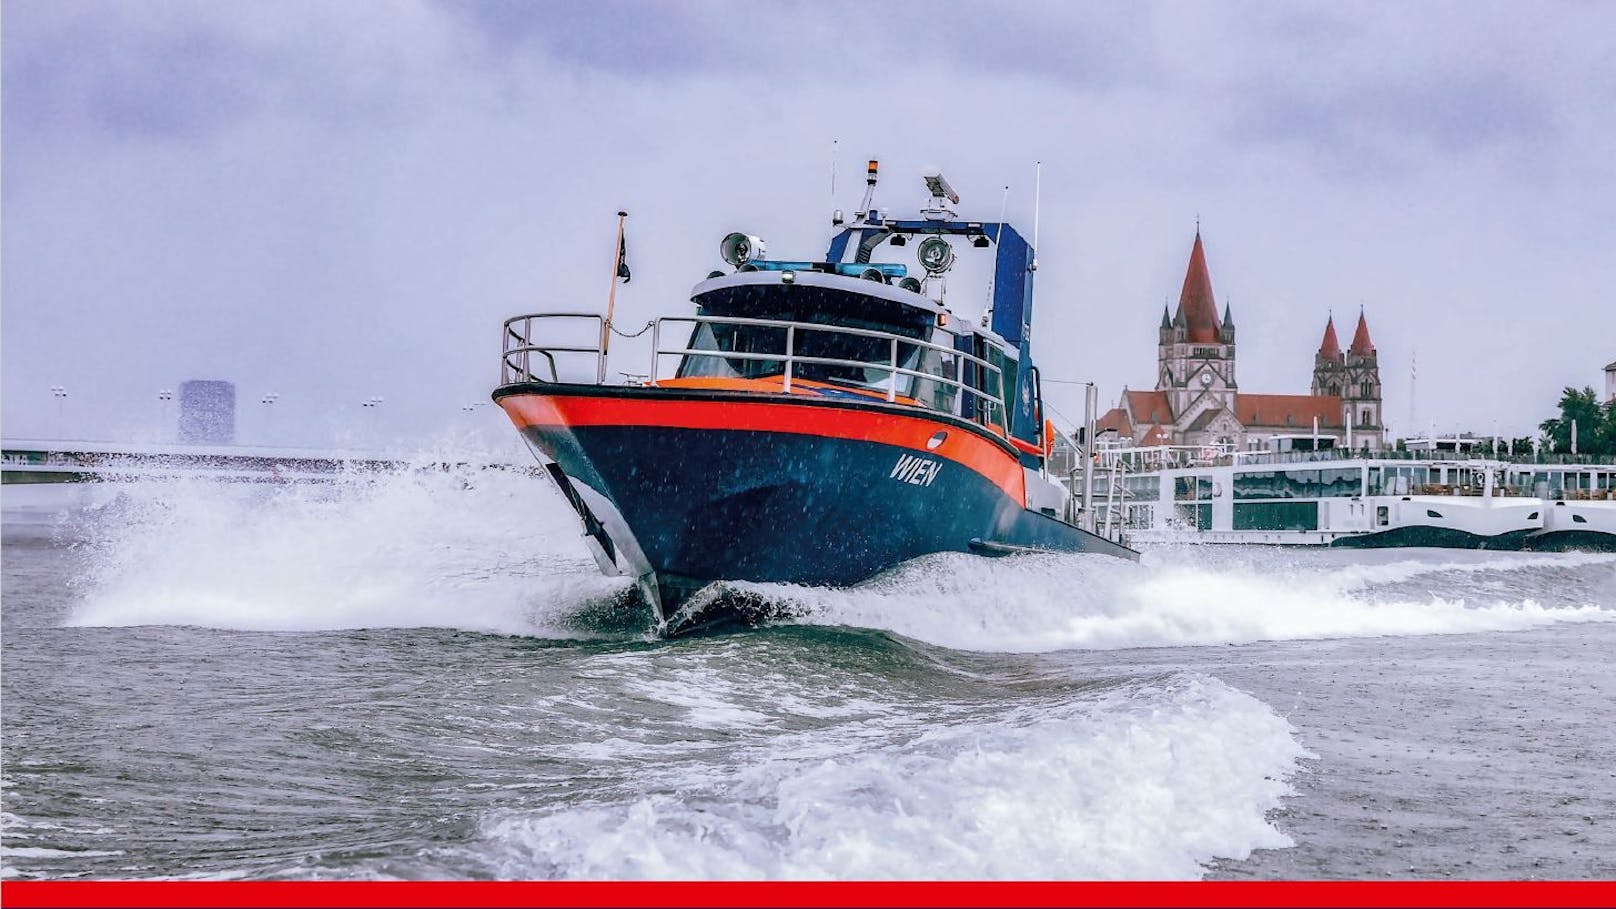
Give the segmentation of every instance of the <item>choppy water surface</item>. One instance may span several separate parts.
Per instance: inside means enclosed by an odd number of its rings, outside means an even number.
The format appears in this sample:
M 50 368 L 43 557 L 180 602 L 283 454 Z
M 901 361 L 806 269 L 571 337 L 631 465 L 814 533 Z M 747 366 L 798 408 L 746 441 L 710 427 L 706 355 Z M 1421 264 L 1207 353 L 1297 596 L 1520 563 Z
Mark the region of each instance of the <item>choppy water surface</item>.
M 650 639 L 647 616 L 624 605 L 623 582 L 599 577 L 563 505 L 536 479 L 495 471 L 359 476 L 337 488 L 246 489 L 197 483 L 127 487 L 117 502 L 44 534 L 9 526 L 3 553 L 3 776 L 0 869 L 6 877 L 803 878 L 1616 877 L 1616 555 L 1418 551 L 1346 552 L 1202 547 L 1154 551 L 1139 565 L 1096 557 L 928 557 L 848 591 L 745 584 L 784 614 L 761 630 L 666 642 Z

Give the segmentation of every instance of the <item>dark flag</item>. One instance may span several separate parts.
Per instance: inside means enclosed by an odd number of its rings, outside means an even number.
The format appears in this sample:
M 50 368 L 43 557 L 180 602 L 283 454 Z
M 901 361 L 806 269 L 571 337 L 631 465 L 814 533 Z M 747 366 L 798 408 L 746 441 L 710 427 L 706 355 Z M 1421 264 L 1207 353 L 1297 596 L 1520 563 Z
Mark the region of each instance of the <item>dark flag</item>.
M 621 232 L 619 238 L 620 242 L 617 260 L 616 276 L 623 279 L 624 283 L 628 283 L 631 278 L 631 274 L 626 258 L 626 235 Z

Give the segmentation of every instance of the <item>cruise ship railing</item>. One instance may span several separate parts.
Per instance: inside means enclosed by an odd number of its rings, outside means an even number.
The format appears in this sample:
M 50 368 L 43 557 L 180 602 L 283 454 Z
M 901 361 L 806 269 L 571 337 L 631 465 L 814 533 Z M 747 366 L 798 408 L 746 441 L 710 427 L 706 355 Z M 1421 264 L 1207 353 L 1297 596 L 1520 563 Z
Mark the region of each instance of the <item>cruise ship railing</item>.
M 1104 510 L 1104 525 L 1101 534 L 1107 538 L 1112 538 L 1113 521 L 1116 526 L 1116 538 L 1120 539 L 1126 523 L 1124 514 L 1119 513 L 1119 509 L 1125 509 L 1127 496 L 1126 483 L 1127 466 L 1119 461 L 1114 461 L 1110 466 Z
M 1099 465 L 1103 474 L 1095 478 L 1103 484 L 1104 496 L 1097 498 L 1091 488 L 1088 500 L 1093 503 L 1091 513 L 1085 514 L 1083 510 L 1083 473 L 1080 465 L 1074 465 L 1069 472 L 1069 487 L 1072 491 L 1069 512 L 1070 517 L 1083 528 L 1108 539 L 1123 543 L 1130 524 L 1127 514 L 1129 493 L 1126 482 L 1129 467 L 1119 459 L 1107 458 Z M 1088 457 L 1098 457 L 1097 453 L 1084 455 Z
M 1347 460 L 1361 460 L 1391 462 L 1435 462 L 1450 463 L 1487 462 L 1575 471 L 1578 467 L 1600 469 L 1608 464 L 1608 456 L 1598 456 L 1545 453 L 1541 454 L 1473 451 L 1425 450 L 1384 450 L 1368 451 L 1342 448 L 1305 451 L 1232 450 L 1228 448 L 1193 446 L 1112 446 L 1097 449 L 1107 458 L 1123 458 L 1136 470 L 1186 469 L 1195 467 L 1276 465 Z
M 968 400 L 976 420 L 1002 436 L 1007 433 L 1002 370 L 988 361 L 952 347 L 877 330 L 784 320 L 711 316 L 667 316 L 651 322 L 651 360 L 647 383 L 658 385 L 661 365 L 665 357 L 677 357 L 686 362 L 702 359 L 780 363 L 781 391 L 790 394 L 794 383 L 803 381 L 803 366 L 874 370 L 883 376 L 879 385 L 852 383 L 848 390 L 872 392 L 891 402 L 913 399 L 925 407 L 931 404 L 900 389 L 902 378 L 933 383 L 945 392 L 932 400 L 949 399 L 953 414 L 966 414 Z M 590 356 L 596 383 L 605 375 L 606 333 L 611 330 L 600 314 L 562 312 L 520 315 L 504 321 L 501 384 L 537 381 L 562 382 L 558 356 Z M 682 337 L 692 337 L 701 325 L 780 329 L 784 338 L 777 350 L 739 351 L 690 347 L 682 338 L 676 346 L 664 346 L 664 336 L 676 325 Z M 876 341 L 885 355 L 877 360 L 808 355 L 800 351 L 805 337 L 835 335 Z M 570 329 L 577 338 L 579 325 L 589 329 L 593 343 L 535 340 L 535 329 L 541 329 L 547 337 L 563 335 Z M 916 369 L 903 365 L 916 350 L 933 352 L 937 367 Z M 975 381 L 966 375 L 968 370 L 981 378 Z M 923 367 L 928 357 L 917 357 Z

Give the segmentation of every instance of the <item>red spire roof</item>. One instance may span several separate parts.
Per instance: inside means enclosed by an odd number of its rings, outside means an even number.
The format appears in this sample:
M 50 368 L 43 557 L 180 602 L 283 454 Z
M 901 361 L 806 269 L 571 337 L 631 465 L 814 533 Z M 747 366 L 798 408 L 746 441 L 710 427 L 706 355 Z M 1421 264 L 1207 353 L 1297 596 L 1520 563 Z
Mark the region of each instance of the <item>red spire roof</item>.
M 1356 356 L 1369 356 L 1374 355 L 1375 349 L 1371 340 L 1365 316 L 1361 310 L 1352 344 L 1349 351 Z
M 1342 358 L 1342 352 L 1337 337 L 1332 314 L 1328 321 L 1317 356 L 1335 359 Z
M 1201 237 L 1197 231 L 1181 295 L 1179 309 L 1185 316 L 1189 341 L 1199 343 L 1216 343 L 1219 339 L 1219 322 L 1211 283 Z

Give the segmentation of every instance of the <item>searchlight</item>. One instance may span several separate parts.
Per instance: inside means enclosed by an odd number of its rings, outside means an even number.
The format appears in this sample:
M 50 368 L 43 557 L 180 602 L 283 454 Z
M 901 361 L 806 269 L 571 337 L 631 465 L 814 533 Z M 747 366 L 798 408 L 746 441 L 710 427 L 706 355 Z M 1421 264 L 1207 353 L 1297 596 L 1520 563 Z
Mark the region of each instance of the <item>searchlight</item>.
M 950 244 L 942 238 L 933 236 L 922 241 L 918 246 L 917 257 L 920 264 L 929 275 L 938 275 L 948 270 L 954 260 L 954 253 Z
M 766 251 L 766 244 L 761 238 L 738 232 L 732 232 L 723 238 L 720 248 L 721 257 L 732 266 L 738 267 L 750 260 L 764 258 Z

